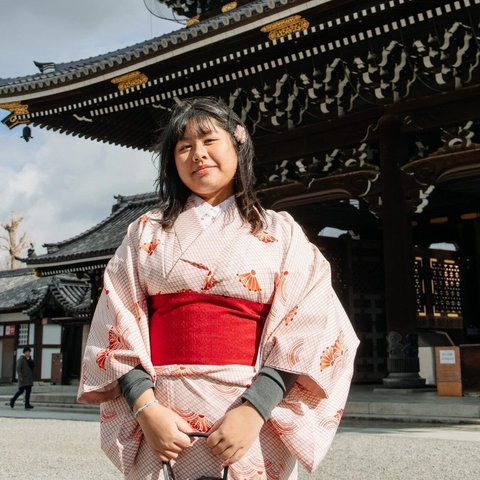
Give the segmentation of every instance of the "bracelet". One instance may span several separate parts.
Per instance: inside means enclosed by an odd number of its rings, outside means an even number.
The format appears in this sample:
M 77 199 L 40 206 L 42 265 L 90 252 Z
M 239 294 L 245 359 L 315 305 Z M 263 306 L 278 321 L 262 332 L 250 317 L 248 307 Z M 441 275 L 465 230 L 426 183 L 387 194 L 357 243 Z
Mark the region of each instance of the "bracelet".
M 134 414 L 134 418 L 137 418 L 140 413 L 145 409 L 151 406 L 152 405 L 160 403 L 157 401 L 159 400 L 153 399 L 149 401 L 142 406 L 138 408 L 138 409 Z

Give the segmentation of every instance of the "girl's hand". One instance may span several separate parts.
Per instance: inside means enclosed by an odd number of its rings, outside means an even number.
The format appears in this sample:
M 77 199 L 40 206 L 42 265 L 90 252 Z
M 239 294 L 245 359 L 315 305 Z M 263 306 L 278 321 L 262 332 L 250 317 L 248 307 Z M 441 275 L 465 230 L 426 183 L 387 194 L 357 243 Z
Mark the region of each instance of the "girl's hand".
M 223 460 L 223 466 L 231 465 L 241 459 L 258 437 L 264 422 L 263 418 L 253 406 L 247 401 L 238 407 L 229 411 L 220 419 L 216 422 L 210 431 L 207 441 L 208 446 L 212 452 Z
M 158 404 L 154 404 L 145 409 L 138 415 L 137 420 L 143 431 L 146 442 L 153 451 L 161 460 L 166 462 L 176 458 L 183 450 L 191 445 L 192 441 L 184 432 L 188 432 L 192 431 L 192 427 L 181 417 L 170 409 Z M 140 403 L 140 407 L 144 403 L 137 402 L 136 405 Z

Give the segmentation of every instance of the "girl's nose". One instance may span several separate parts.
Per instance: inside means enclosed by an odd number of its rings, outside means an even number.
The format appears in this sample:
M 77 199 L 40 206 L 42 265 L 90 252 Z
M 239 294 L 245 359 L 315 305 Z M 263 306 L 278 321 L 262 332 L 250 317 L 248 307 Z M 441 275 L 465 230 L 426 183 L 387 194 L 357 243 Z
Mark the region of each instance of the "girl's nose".
M 206 158 L 207 154 L 206 148 L 203 144 L 199 144 L 194 146 L 193 155 L 193 161 L 198 161 L 203 159 Z

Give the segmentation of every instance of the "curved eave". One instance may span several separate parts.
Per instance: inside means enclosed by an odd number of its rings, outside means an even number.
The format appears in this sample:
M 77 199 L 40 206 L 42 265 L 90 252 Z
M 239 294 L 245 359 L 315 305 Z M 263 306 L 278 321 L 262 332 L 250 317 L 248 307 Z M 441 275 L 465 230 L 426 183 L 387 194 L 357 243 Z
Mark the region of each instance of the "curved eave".
M 43 260 L 33 261 L 29 261 L 28 264 L 37 271 L 38 269 L 47 268 L 53 268 L 64 267 L 68 269 L 68 267 L 78 266 L 85 263 L 92 264 L 108 262 L 108 261 L 113 255 L 116 248 L 111 248 L 113 249 L 94 252 L 84 252 L 76 254 L 66 255 L 60 255 L 56 257 Z
M 0 314 L 23 313 L 24 313 L 25 307 L 26 309 L 28 305 L 26 303 L 22 303 L 24 304 L 21 304 L 9 307 L 0 307 Z M 9 320 L 8 323 L 13 323 L 17 322 L 15 320 L 13 321 Z
M 110 138 L 100 139 L 94 134 L 96 133 L 89 134 L 85 132 L 81 133 L 77 131 L 65 128 L 55 127 L 52 126 L 47 123 L 43 123 L 39 121 L 37 122 L 32 122 L 31 126 L 42 128 L 63 134 L 70 135 L 70 136 L 99 142 L 110 145 L 113 145 L 126 148 L 130 148 L 134 150 L 145 151 L 153 151 L 153 148 L 148 148 L 139 144 L 140 145 L 134 145 L 117 140 L 111 139 Z
M 50 298 L 53 298 L 54 302 L 66 313 L 75 318 L 83 317 L 89 314 L 89 297 L 90 289 L 85 281 L 82 285 L 78 282 L 73 282 L 69 279 L 60 279 L 54 277 L 48 285 L 36 291 L 36 297 L 26 307 L 23 313 L 32 316 L 39 313 L 44 306 L 46 306 Z
M 286 13 L 285 8 L 278 8 L 288 4 L 290 0 L 271 0 L 256 4 L 250 4 L 233 11 L 192 26 L 141 44 L 134 50 L 112 52 L 111 56 L 102 55 L 83 62 L 73 62 L 64 66 L 66 70 L 58 73 L 31 75 L 11 80 L 20 82 L 0 86 L 0 98 L 2 103 L 30 101 L 46 97 L 46 89 L 49 96 L 61 95 L 71 91 L 88 87 L 129 73 L 133 70 L 141 70 L 174 57 L 212 46 L 229 38 L 258 29 L 266 24 L 283 19 Z M 298 3 L 287 9 L 288 15 L 293 15 L 332 0 L 317 0 Z M 249 20 L 254 16 L 258 16 L 257 20 Z M 75 64 L 82 65 L 75 68 Z

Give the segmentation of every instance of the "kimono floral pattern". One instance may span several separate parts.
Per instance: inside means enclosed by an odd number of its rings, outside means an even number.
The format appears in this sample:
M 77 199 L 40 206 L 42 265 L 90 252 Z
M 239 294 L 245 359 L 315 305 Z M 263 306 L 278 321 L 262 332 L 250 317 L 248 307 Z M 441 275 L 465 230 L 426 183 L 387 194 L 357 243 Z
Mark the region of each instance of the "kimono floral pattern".
M 239 280 L 242 285 L 250 291 L 255 292 L 261 291 L 261 288 L 259 283 L 256 277 L 256 273 L 255 270 L 251 270 L 251 271 L 246 273 L 238 274 Z
M 342 415 L 353 372 L 353 360 L 359 341 L 331 285 L 329 265 L 318 249 L 308 242 L 302 230 L 287 213 L 266 212 L 266 230 L 254 235 L 242 221 L 234 204 L 205 229 L 192 206 L 183 210 L 170 231 L 161 230 L 158 212 L 150 212 L 130 225 L 128 234 L 107 267 L 105 274 L 105 289 L 97 306 L 85 352 L 79 401 L 101 404 L 101 429 L 102 447 L 114 464 L 130 479 L 162 479 L 162 466 L 143 439 L 139 426 L 118 389 L 117 379 L 140 363 L 156 382 L 155 395 L 159 402 L 175 411 L 189 422 L 193 430 L 206 432 L 231 408 L 241 403 L 241 394 L 248 388 L 262 365 L 299 374 L 298 380 L 285 399 L 273 410 L 271 418 L 263 427 L 259 438 L 244 457 L 230 468 L 230 477 L 235 480 L 245 479 L 288 480 L 296 479 L 296 464 L 298 460 L 309 473 L 316 469 L 329 449 Z M 192 292 L 238 298 L 271 305 L 270 312 L 266 320 L 257 363 L 254 367 L 239 365 L 151 365 L 147 304 L 148 297 L 160 293 Z M 221 465 L 206 447 L 204 440 L 199 439 L 182 453 L 174 467 L 177 478 L 194 478 L 220 473 Z
M 207 418 L 205 414 L 195 412 L 187 410 L 183 410 L 178 407 L 174 410 L 187 421 L 192 427 L 192 431 L 204 433 L 208 432 L 213 426 L 214 422 L 208 418 Z
M 264 243 L 269 243 L 276 242 L 277 240 L 274 236 L 269 234 L 269 233 L 264 230 L 254 234 L 254 236 Z
M 141 249 L 143 251 L 147 253 L 147 255 L 152 256 L 155 251 L 155 249 L 159 246 L 160 242 L 156 240 L 152 240 L 152 241 L 142 244 Z
M 128 345 L 122 336 L 118 331 L 117 326 L 112 326 L 108 333 L 108 346 L 97 354 L 96 362 L 99 368 L 106 370 L 106 362 L 108 358 L 112 351 L 122 349 L 128 348 Z
M 332 346 L 330 346 L 322 352 L 321 363 L 321 370 L 323 371 L 329 368 L 333 369 L 332 375 L 334 375 L 337 370 L 338 365 L 344 361 L 347 354 L 347 350 L 344 344 L 343 340 L 343 336 L 341 333 Z
M 204 265 L 200 263 L 192 261 L 185 259 L 181 259 L 185 262 L 190 264 L 198 269 L 207 271 L 207 273 L 203 281 L 201 289 L 202 291 L 206 291 L 209 290 L 215 286 L 218 282 L 213 276 L 211 269 Z M 181 290 L 184 291 L 186 290 Z

